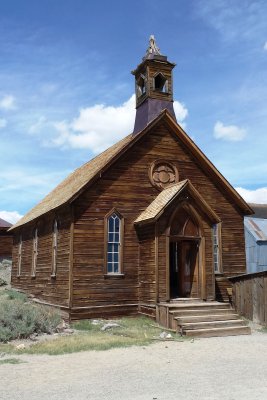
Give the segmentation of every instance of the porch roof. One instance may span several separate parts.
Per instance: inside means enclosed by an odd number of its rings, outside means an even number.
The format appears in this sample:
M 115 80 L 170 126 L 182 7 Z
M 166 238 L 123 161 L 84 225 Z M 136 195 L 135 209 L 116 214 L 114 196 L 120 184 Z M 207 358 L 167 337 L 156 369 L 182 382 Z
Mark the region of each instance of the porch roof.
M 152 222 L 156 220 L 161 216 L 168 205 L 186 188 L 187 187 L 193 198 L 198 199 L 201 209 L 209 216 L 209 218 L 215 222 L 220 222 L 220 218 L 218 216 L 210 207 L 199 193 L 192 184 L 188 178 L 176 184 L 169 186 L 160 193 L 152 202 L 138 217 L 134 222 L 136 224 L 142 224 Z

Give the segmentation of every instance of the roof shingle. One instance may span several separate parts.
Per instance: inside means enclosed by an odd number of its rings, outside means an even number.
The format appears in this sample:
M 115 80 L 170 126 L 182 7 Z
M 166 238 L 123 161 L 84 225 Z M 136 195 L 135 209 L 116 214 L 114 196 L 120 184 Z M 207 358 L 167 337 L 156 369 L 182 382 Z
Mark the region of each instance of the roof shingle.
M 122 149 L 125 145 L 131 141 L 132 136 L 130 134 L 93 159 L 81 166 L 72 173 L 55 188 L 42 200 L 34 207 L 22 218 L 17 223 L 12 226 L 13 229 L 35 219 L 43 214 L 55 209 L 71 200 L 76 194 L 94 178 L 96 174 L 101 172 L 101 171 Z
M 160 215 L 163 210 L 181 190 L 187 185 L 188 181 L 187 179 L 176 184 L 170 186 L 163 190 L 152 202 L 139 216 L 134 222 L 137 224 L 141 222 L 147 222 L 156 218 Z

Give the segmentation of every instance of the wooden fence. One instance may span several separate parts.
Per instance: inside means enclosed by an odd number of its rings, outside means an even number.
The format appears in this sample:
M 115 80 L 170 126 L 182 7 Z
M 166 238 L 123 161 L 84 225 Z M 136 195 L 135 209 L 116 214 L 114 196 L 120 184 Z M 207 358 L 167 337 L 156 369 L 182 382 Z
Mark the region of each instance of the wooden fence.
M 262 272 L 254 273 L 228 278 L 233 284 L 233 305 L 236 309 L 239 314 L 244 317 L 262 325 L 267 326 L 267 271 Z

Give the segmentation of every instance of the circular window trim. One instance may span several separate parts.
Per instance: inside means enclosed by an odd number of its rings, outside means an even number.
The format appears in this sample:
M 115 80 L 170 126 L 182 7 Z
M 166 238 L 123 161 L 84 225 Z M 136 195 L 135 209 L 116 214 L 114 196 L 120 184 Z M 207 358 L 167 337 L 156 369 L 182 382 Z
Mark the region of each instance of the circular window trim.
M 173 162 L 169 161 L 167 161 L 164 159 L 158 159 L 153 162 L 150 166 L 149 171 L 149 179 L 152 185 L 156 188 L 161 191 L 163 190 L 170 185 L 177 183 L 179 180 L 179 175 L 178 170 L 176 166 Z M 173 169 L 174 177 L 174 181 L 170 182 L 171 183 L 166 182 L 166 184 L 163 182 L 159 182 L 161 183 L 155 182 L 155 181 L 153 177 L 156 168 L 157 168 L 162 165 L 164 167 L 169 167 L 172 171 Z

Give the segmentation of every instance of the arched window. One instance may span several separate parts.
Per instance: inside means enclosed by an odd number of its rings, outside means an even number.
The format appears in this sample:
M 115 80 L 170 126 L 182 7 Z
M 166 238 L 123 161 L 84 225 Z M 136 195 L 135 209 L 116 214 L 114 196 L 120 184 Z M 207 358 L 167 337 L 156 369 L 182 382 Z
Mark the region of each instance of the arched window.
M 168 93 L 168 81 L 164 75 L 160 73 L 159 73 L 154 77 L 153 82 L 153 84 L 154 90 L 163 93 Z
M 222 268 L 221 249 L 221 224 L 219 223 L 212 225 L 213 250 L 213 256 L 214 272 L 218 274 L 218 273 L 222 273 Z
M 136 82 L 137 88 L 137 97 L 141 97 L 142 95 L 146 93 L 146 79 L 144 75 L 142 73 L 137 80 Z
M 57 220 L 55 220 L 53 225 L 52 240 L 52 261 L 51 276 L 54 277 L 56 276 L 57 264 L 57 256 L 58 238 L 58 224 Z
M 106 217 L 106 236 L 107 234 L 106 241 L 106 270 L 107 274 L 121 274 L 122 272 L 122 224 L 122 220 L 123 221 L 121 217 L 118 213 L 114 211 Z
M 21 276 L 21 272 L 22 256 L 22 236 L 20 235 L 18 246 L 18 258 L 17 271 L 17 275 L 18 277 Z
M 32 267 L 31 276 L 34 277 L 36 276 L 37 259 L 38 253 L 38 232 L 37 227 L 34 231 L 33 236 L 33 248 L 32 263 Z

